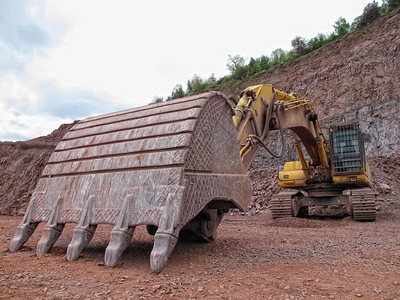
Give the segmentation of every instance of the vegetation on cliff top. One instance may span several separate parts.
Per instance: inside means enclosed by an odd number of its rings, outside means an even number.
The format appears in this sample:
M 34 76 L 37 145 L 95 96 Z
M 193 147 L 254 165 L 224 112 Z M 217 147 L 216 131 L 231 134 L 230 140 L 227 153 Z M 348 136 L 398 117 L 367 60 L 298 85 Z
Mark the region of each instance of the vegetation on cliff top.
M 241 80 L 254 75 L 271 69 L 277 66 L 291 61 L 297 58 L 312 52 L 320 48 L 326 44 L 330 43 L 347 34 L 370 24 L 375 20 L 389 14 L 400 6 L 400 0 L 384 0 L 381 7 L 375 0 L 366 5 L 363 11 L 363 14 L 354 19 L 350 25 L 345 18 L 341 17 L 333 24 L 334 30 L 331 34 L 325 34 L 319 33 L 317 36 L 307 40 L 303 37 L 297 36 L 291 41 L 292 49 L 288 51 L 279 48 L 273 51 L 270 56 L 264 55 L 258 58 L 251 57 L 249 61 L 239 55 L 233 56 L 229 55 L 226 66 L 230 73 L 229 75 L 216 79 L 213 73 L 209 78 L 203 78 L 195 74 L 192 79 L 188 79 L 186 91 L 181 84 L 177 84 L 173 89 L 172 94 L 165 99 L 156 95 L 153 99 L 152 103 L 154 103 L 166 101 L 200 93 L 213 88 L 217 89 L 222 86 L 231 84 L 235 80 Z

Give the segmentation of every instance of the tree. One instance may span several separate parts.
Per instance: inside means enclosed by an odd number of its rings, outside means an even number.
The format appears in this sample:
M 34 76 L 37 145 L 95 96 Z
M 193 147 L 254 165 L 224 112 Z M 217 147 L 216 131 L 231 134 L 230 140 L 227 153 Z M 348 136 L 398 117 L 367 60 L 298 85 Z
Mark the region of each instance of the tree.
M 228 55 L 228 61 L 226 65 L 227 69 L 233 74 L 237 71 L 237 69 L 245 66 L 246 62 L 244 58 L 238 55 L 237 55 L 233 57 L 230 55 Z
M 359 24 L 362 16 L 361 14 L 360 16 L 356 17 L 353 21 L 351 25 L 350 31 L 353 31 L 359 28 Z
M 271 67 L 271 62 L 269 57 L 265 55 L 262 55 L 260 58 L 260 71 L 267 70 Z
M 210 77 L 207 79 L 207 83 L 210 84 L 214 84 L 218 81 L 217 80 L 214 73 L 212 73 Z
M 171 94 L 171 96 L 166 100 L 169 100 L 181 98 L 185 97 L 185 93 L 183 89 L 181 84 L 177 84 L 174 88 Z
M 312 38 L 308 41 L 307 46 L 308 52 L 311 52 L 322 47 L 327 41 L 327 38 L 325 34 L 319 33 L 316 37 Z
M 303 55 L 307 54 L 307 47 L 305 39 L 299 36 L 296 36 L 291 42 L 291 43 L 295 57 L 299 57 Z
M 363 13 L 360 18 L 358 24 L 358 28 L 360 28 L 367 25 L 371 23 L 380 16 L 380 8 L 377 2 L 374 0 L 373 2 L 366 5 L 364 9 Z
M 187 88 L 186 95 L 193 95 L 202 92 L 206 89 L 207 85 L 207 82 L 200 77 L 199 75 L 195 74 L 192 79 L 193 80 L 188 80 L 187 84 Z
M 384 0 L 382 1 L 381 12 L 381 16 L 384 16 L 390 13 L 394 10 L 400 6 L 400 0 Z
M 241 79 L 245 77 L 247 72 L 246 71 L 246 60 L 242 57 L 238 55 L 237 55 L 233 57 L 230 55 L 228 55 L 228 62 L 226 65 L 227 69 L 231 72 L 231 75 L 233 75 L 235 79 Z
M 151 100 L 150 104 L 159 103 L 163 102 L 164 101 L 162 97 L 156 96 L 154 96 L 152 102 Z
M 247 75 L 250 76 L 251 76 L 259 72 L 260 68 L 260 64 L 259 59 L 255 59 L 252 57 L 251 56 L 248 66 L 248 71 Z
M 348 33 L 350 29 L 350 25 L 345 18 L 341 17 L 335 22 L 335 26 L 334 24 L 333 26 L 335 30 L 334 33 L 339 37 L 341 37 Z
M 280 64 L 286 61 L 286 53 L 283 49 L 279 48 L 275 50 L 274 50 L 271 55 L 272 65 L 275 66 Z

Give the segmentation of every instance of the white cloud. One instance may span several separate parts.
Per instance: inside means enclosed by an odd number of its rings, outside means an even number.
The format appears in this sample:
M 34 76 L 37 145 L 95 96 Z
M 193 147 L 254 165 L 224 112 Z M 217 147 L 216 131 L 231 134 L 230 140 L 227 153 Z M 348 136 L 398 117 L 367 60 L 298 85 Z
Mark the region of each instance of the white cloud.
M 0 76 L 0 97 L 4 102 L 7 98 L 9 102 L 11 101 L 15 104 L 24 101 L 24 107 L 27 103 L 29 107 L 38 101 L 38 95 L 34 87 L 31 83 L 25 80 L 20 76 L 13 74 L 7 74 Z
M 31 114 L 20 111 L 12 107 L 8 107 L 4 104 L 0 102 L 0 118 L 2 121 L 0 124 L 0 128 L 1 140 L 5 141 L 6 140 L 12 141 L 19 140 L 25 140 L 36 136 L 47 135 L 62 124 L 65 123 L 71 123 L 73 120 L 66 118 L 60 118 L 45 114 L 42 115 L 38 114 Z
M 0 76 L 0 105 L 0 140 L 13 140 L 28 139 L 33 137 L 47 134 L 63 123 L 68 123 L 74 120 L 70 118 L 62 118 L 49 114 L 41 112 L 41 98 L 33 84 L 13 74 Z
M 213 72 L 217 78 L 227 74 L 226 65 L 228 55 L 240 55 L 246 58 L 268 55 L 277 48 L 290 49 L 290 42 L 296 35 L 310 38 L 320 33 L 332 32 L 334 23 L 341 15 L 350 22 L 362 13 L 362 9 L 371 0 L 353 1 L 340 0 L 327 2 L 314 0 L 302 1 L 289 0 L 276 2 L 256 0 L 242 1 L 216 1 L 206 0 L 198 2 L 180 0 L 160 1 L 134 1 L 122 0 L 110 1 L 88 0 L 84 1 L 76 0 L 53 1 L 47 0 L 17 0 L 0 2 L 0 103 L 1 107 L 0 140 L 14 135 L 14 139 L 29 138 L 50 132 L 63 122 L 92 115 L 149 103 L 155 95 L 167 97 L 177 83 L 184 85 L 195 74 L 208 78 Z

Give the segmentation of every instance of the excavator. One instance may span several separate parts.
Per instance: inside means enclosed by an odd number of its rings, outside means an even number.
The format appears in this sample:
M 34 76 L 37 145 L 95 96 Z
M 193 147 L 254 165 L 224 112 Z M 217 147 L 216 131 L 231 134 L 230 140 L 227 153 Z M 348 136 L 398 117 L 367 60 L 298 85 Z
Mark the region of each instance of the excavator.
M 252 197 L 251 180 L 246 172 L 260 147 L 264 147 L 272 156 L 283 156 L 284 142 L 281 153 L 277 154 L 269 149 L 268 142 L 271 131 L 278 130 L 283 138 L 283 130 L 291 130 L 299 160 L 286 162 L 279 176 L 279 186 L 290 189 L 273 196 L 271 200 L 272 218 L 307 216 L 309 207 L 318 205 L 347 204 L 355 220 L 374 221 L 376 216 L 374 194 L 371 188 L 371 176 L 365 156 L 363 135 L 359 125 L 355 122 L 330 126 L 328 140 L 323 133 L 315 109 L 308 99 L 279 91 L 267 83 L 246 88 L 240 95 L 239 102 L 218 92 L 210 92 L 89 118 L 79 121 L 65 135 L 51 156 L 38 182 L 25 214 L 10 244 L 10 252 L 19 251 L 41 222 L 46 222 L 36 249 L 38 258 L 48 252 L 60 236 L 66 223 L 77 223 L 66 255 L 68 262 L 77 260 L 94 235 L 98 224 L 113 224 L 109 243 L 105 250 L 105 264 L 113 268 L 131 241 L 136 226 L 145 225 L 149 234 L 154 235 L 154 244 L 150 256 L 150 269 L 156 273 L 162 272 L 179 238 L 210 242 L 216 238 L 218 227 L 225 213 L 234 208 L 244 211 Z

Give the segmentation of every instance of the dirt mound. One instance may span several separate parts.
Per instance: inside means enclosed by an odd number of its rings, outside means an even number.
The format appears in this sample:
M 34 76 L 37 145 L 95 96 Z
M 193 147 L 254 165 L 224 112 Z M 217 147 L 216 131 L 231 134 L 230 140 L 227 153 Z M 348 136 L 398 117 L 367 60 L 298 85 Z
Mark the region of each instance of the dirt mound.
M 395 153 L 387 156 L 376 156 L 370 159 L 369 158 L 369 162 L 372 173 L 374 184 L 374 189 L 378 194 L 378 201 L 385 201 L 392 204 L 399 202 L 400 190 L 400 153 Z
M 56 146 L 65 134 L 74 124 L 63 124 L 49 135 L 22 142 L 0 142 L 0 214 L 23 214 L 43 169 Z

